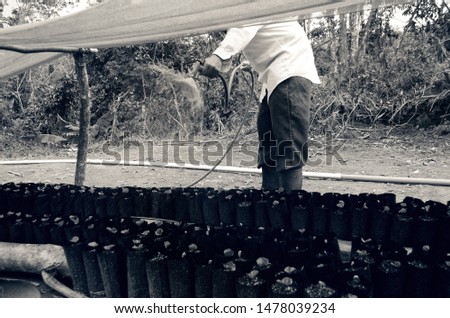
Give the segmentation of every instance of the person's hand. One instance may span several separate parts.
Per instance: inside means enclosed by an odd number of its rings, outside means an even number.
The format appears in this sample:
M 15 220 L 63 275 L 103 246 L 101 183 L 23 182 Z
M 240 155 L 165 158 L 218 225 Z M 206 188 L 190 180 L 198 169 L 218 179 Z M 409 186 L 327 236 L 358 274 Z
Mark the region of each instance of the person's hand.
M 222 67 L 222 62 L 221 58 L 214 54 L 209 57 L 205 59 L 203 67 L 201 71 L 201 74 L 208 77 L 214 77 L 218 75 Z

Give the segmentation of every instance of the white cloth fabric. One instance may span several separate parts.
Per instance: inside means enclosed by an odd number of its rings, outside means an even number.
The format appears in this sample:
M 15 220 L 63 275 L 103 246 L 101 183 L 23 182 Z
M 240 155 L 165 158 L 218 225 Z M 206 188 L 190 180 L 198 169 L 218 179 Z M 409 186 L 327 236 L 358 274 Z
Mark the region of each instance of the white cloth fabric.
M 147 43 L 221 30 L 225 30 L 233 27 L 283 18 L 295 15 L 307 17 L 314 13 L 324 12 L 328 15 L 337 13 L 344 9 L 352 8 L 369 2 L 374 5 L 412 1 L 412 0 L 252 0 L 193 0 L 189 1 L 171 0 L 106 0 L 85 10 L 62 17 L 41 22 L 0 29 L 0 80 L 4 79 L 19 73 L 26 69 L 57 57 L 60 54 L 36 53 L 26 55 L 4 50 L 12 46 L 28 49 L 71 48 L 104 48 Z
M 229 29 L 224 39 L 214 53 L 222 59 L 226 61 L 231 59 L 231 57 L 242 51 L 245 57 L 259 74 L 258 80 L 263 84 L 263 90 L 267 89 L 269 97 L 277 85 L 286 79 L 293 76 L 300 76 L 308 79 L 314 83 L 319 84 L 320 80 L 316 70 L 313 52 L 308 38 L 304 30 L 297 21 L 297 16 L 292 18 L 274 22 Z

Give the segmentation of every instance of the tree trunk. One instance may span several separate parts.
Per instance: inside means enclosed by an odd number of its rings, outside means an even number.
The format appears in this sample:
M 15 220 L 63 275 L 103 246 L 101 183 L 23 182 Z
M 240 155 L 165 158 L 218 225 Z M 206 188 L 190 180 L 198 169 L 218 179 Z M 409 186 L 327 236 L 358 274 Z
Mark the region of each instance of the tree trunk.
M 85 175 L 87 155 L 87 150 L 89 142 L 90 111 L 91 107 L 91 95 L 89 87 L 89 83 L 86 64 L 86 54 L 82 52 L 78 52 L 73 54 L 75 62 L 77 78 L 80 91 L 80 111 L 78 148 L 76 168 L 75 179 L 75 185 L 82 186 L 85 180 Z
M 349 54 L 349 58 L 353 60 L 355 57 L 357 53 L 360 43 L 361 21 L 361 16 L 362 12 L 354 12 L 349 14 L 349 27 L 351 31 L 351 41 L 349 50 L 350 50 Z
M 35 92 L 34 85 L 33 81 L 32 72 L 30 69 L 27 73 L 29 86 L 29 90 L 28 105 L 32 105 L 34 104 Z
M 367 37 L 371 27 L 373 20 L 376 18 L 378 11 L 377 9 L 371 9 L 370 14 L 364 28 L 363 34 L 361 39 L 359 49 L 356 53 L 356 62 L 360 58 L 361 54 L 366 52 Z
M 146 105 L 147 96 L 146 91 L 146 86 L 145 79 L 143 74 L 141 74 L 141 81 L 143 93 L 143 98 L 141 108 L 141 117 L 142 129 L 141 131 L 142 135 L 145 135 L 147 131 L 146 124 L 146 118 L 147 114 Z
M 117 117 L 117 113 L 118 105 L 120 98 L 120 96 L 117 100 L 117 101 L 114 99 L 110 107 L 110 110 L 113 115 L 113 117 L 111 129 L 111 143 L 114 145 L 118 145 L 119 139 L 118 131 L 117 126 L 117 121 L 118 123 Z
M 333 74 L 337 74 L 338 68 L 337 48 L 336 39 L 337 38 L 335 32 L 335 24 L 332 19 L 328 20 L 331 26 L 330 29 L 331 29 L 329 35 L 327 36 L 331 39 L 329 43 L 329 47 L 328 47 L 330 59 L 333 63 L 333 70 L 330 72 Z
M 338 62 L 340 66 L 344 62 L 348 55 L 347 50 L 348 45 L 347 34 L 347 22 L 346 15 L 344 14 L 340 14 L 339 17 L 339 23 L 340 21 L 339 28 L 340 28 L 339 33 L 339 51 Z

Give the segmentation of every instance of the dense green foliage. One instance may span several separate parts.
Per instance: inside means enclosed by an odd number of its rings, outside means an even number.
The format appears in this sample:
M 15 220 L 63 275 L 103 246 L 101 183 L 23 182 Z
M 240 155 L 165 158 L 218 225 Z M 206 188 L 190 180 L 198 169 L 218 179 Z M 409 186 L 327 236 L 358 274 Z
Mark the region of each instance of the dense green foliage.
M 393 7 L 361 13 L 353 13 L 334 18 L 304 22 L 312 42 L 317 64 L 323 83 L 315 87 L 313 92 L 312 129 L 317 133 L 331 130 L 337 134 L 345 132 L 347 128 L 356 125 L 412 125 L 430 128 L 440 127 L 441 133 L 448 133 L 450 124 L 450 13 L 446 2 L 436 6 L 433 1 L 422 1 L 400 8 L 411 18 L 401 31 L 392 27 Z M 218 33 L 142 45 L 105 49 L 89 57 L 88 69 L 93 99 L 92 126 L 97 123 L 96 138 L 111 138 L 125 133 L 148 138 L 164 138 L 176 133 L 184 136 L 192 132 L 208 134 L 225 133 L 232 131 L 238 126 L 247 107 L 247 100 L 251 98 L 250 115 L 257 111 L 257 86 L 253 95 L 249 88 L 249 76 L 242 73 L 237 75 L 230 102 L 231 113 L 223 110 L 223 86 L 219 80 L 195 77 L 195 82 L 189 79 L 189 71 L 196 61 L 201 61 L 211 53 L 222 38 L 222 34 Z M 0 126 L 4 134 L 24 135 L 36 133 L 62 134 L 68 122 L 76 127 L 79 98 L 77 83 L 73 68 L 73 59 L 68 55 L 49 66 L 37 68 L 0 83 Z M 26 22 L 25 16 L 50 17 L 54 12 L 37 4 L 26 12 L 16 11 L 7 23 L 16 24 Z M 245 131 L 255 131 L 255 116 L 250 116 Z M 198 85 L 200 96 L 196 95 L 194 83 Z

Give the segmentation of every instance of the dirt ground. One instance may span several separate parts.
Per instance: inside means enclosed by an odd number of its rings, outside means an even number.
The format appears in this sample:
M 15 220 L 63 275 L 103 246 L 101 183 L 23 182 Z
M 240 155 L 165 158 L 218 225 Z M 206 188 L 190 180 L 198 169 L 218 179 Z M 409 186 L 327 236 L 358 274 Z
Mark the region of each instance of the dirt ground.
M 311 139 L 310 160 L 304 171 L 313 173 L 320 172 L 359 175 L 440 179 L 450 179 L 450 135 L 438 136 L 418 130 L 386 137 L 378 132 L 376 137 L 371 131 L 359 131 L 358 137 L 331 140 L 324 137 Z M 88 158 L 106 160 L 110 165 L 87 165 L 85 185 L 100 187 L 121 187 L 128 186 L 151 187 L 181 187 L 189 185 L 203 176 L 207 171 L 168 168 L 129 166 L 114 164 L 114 160 L 138 160 L 149 163 L 181 161 L 196 164 L 214 164 L 223 152 L 228 141 L 219 139 L 219 143 L 210 140 L 208 143 L 196 141 L 187 145 L 145 141 L 131 142 L 129 147 L 120 146 L 113 147 L 103 143 L 92 145 L 89 150 Z M 445 203 L 450 200 L 450 186 L 443 186 L 345 181 L 309 177 L 304 180 L 303 188 L 308 191 L 350 193 L 395 193 L 400 201 L 407 195 L 425 200 L 433 200 Z M 53 163 L 55 164 L 0 165 L 0 184 L 11 182 L 18 183 L 34 182 L 57 183 L 74 183 L 75 165 L 71 163 Z M 76 159 L 76 148 L 52 148 L 25 144 L 20 147 L 12 148 L 5 146 L 0 154 L 0 160 L 65 159 Z M 259 188 L 261 184 L 260 173 L 225 173 L 213 172 L 195 186 L 200 187 L 228 188 L 237 187 L 243 188 L 250 187 Z M 246 141 L 242 147 L 235 146 L 221 164 L 252 168 L 255 168 L 256 150 L 253 142 Z M 253 136 L 246 136 L 250 141 Z

